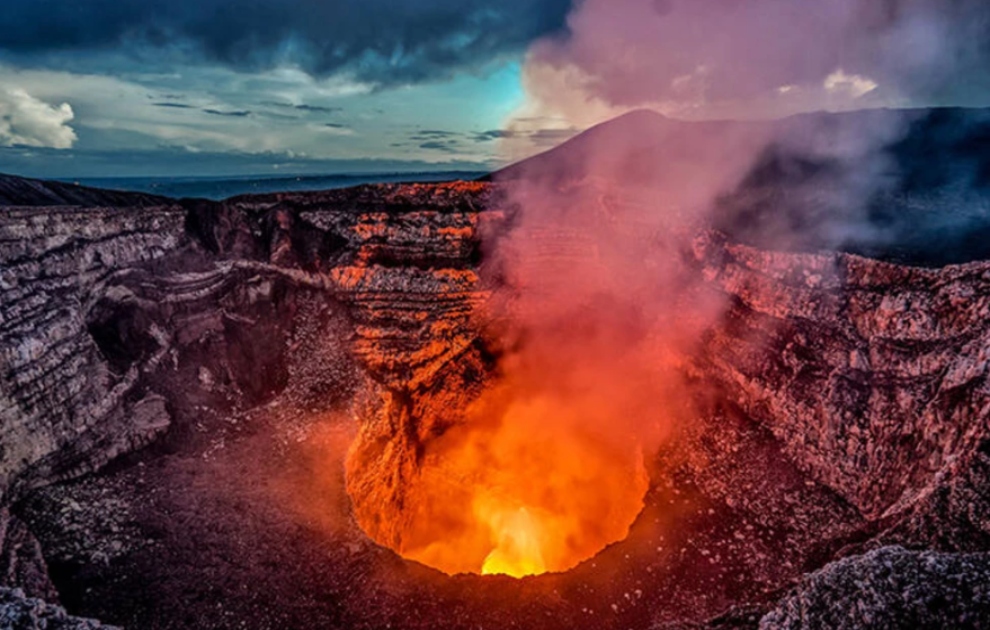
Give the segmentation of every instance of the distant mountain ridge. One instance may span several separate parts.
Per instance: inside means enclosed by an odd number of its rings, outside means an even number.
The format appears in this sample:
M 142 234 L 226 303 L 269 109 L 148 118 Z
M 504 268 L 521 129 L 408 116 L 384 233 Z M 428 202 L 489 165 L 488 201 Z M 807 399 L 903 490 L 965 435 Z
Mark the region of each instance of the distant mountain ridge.
M 582 166 L 579 155 L 592 149 L 597 143 L 621 141 L 625 153 L 661 159 L 670 151 L 665 143 L 673 133 L 676 140 L 688 139 L 690 134 L 700 130 L 713 131 L 750 127 L 782 132 L 804 129 L 825 132 L 860 126 L 897 125 L 905 130 L 887 148 L 902 158 L 912 158 L 917 169 L 919 158 L 973 157 L 974 150 L 983 163 L 984 185 L 990 185 L 990 108 L 951 108 L 857 110 L 837 113 L 819 112 L 795 115 L 781 119 L 741 121 L 727 120 L 695 121 L 672 119 L 652 110 L 635 110 L 594 126 L 555 147 L 497 170 L 484 178 L 496 181 L 505 181 L 534 176 L 573 178 L 581 175 L 575 170 Z M 930 164 L 926 167 L 936 166 L 943 170 L 946 164 Z
M 166 197 L 146 194 L 100 189 L 59 182 L 26 178 L 10 175 L 0 174 L 0 206 L 67 206 L 150 207 L 168 204 L 172 201 Z
M 839 250 L 905 263 L 932 266 L 990 258 L 990 109 L 935 108 L 931 109 L 882 109 L 837 113 L 810 113 L 772 121 L 678 121 L 647 110 L 635 111 L 598 125 L 554 148 L 492 173 L 487 179 L 498 182 L 526 180 L 554 188 L 571 185 L 604 174 L 621 184 L 675 186 L 690 178 L 690 170 L 679 166 L 680 161 L 693 160 L 703 167 L 706 159 L 716 161 L 737 147 L 731 143 L 745 133 L 766 141 L 753 147 L 749 169 L 734 190 L 721 191 L 711 212 L 711 226 L 757 248 L 804 251 Z

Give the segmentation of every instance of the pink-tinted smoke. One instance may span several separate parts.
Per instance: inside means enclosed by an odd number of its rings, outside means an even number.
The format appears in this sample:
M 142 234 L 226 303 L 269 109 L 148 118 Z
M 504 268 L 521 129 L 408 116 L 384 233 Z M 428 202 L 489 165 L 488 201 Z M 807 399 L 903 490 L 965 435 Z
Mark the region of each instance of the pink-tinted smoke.
M 723 302 L 707 288 L 691 262 L 691 240 L 709 225 L 719 200 L 736 189 L 771 145 L 820 161 L 847 164 L 824 205 L 862 212 L 867 198 L 888 183 L 888 162 L 883 149 L 901 133 L 911 117 L 853 116 L 838 122 L 809 116 L 780 123 L 756 122 L 783 113 L 914 102 L 954 90 L 965 60 L 977 58 L 975 36 L 986 12 L 977 2 L 955 1 L 949 11 L 933 0 L 830 0 L 587 0 L 577 3 L 569 19 L 569 33 L 536 43 L 528 54 L 525 72 L 529 103 L 510 125 L 509 143 L 533 136 L 532 126 L 542 120 L 580 127 L 600 116 L 645 107 L 589 131 L 551 153 L 509 168 L 498 178 L 516 211 L 512 230 L 489 244 L 489 280 L 503 287 L 491 308 L 512 323 L 503 331 L 508 358 L 502 364 L 506 382 L 526 382 L 519 396 L 553 395 L 562 400 L 605 399 L 609 405 L 589 404 L 597 413 L 582 422 L 653 448 L 670 431 L 689 398 L 678 369 L 709 327 L 717 325 L 725 311 Z M 832 224 L 837 242 L 856 222 Z M 695 122 L 674 121 L 655 112 L 690 116 Z M 790 247 L 795 234 L 780 233 L 779 246 Z M 729 115 L 754 122 L 718 122 Z

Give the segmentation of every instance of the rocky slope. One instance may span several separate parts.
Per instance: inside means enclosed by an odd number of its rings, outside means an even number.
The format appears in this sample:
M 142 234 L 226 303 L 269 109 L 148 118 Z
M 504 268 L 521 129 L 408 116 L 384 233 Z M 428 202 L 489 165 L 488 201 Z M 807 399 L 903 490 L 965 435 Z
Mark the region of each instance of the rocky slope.
M 716 205 L 712 221 L 718 230 L 732 234 L 735 241 L 764 249 L 799 251 L 838 250 L 915 265 L 934 266 L 990 259 L 990 218 L 983 203 L 990 190 L 990 154 L 986 149 L 990 134 L 990 108 L 935 108 L 878 110 L 804 114 L 767 122 L 710 121 L 688 122 L 670 119 L 650 110 L 638 110 L 601 124 L 548 151 L 509 166 L 492 177 L 500 181 L 539 180 L 559 185 L 587 176 L 607 174 L 629 186 L 645 183 L 651 187 L 669 174 L 675 175 L 664 185 L 676 187 L 683 181 L 697 178 L 699 164 L 702 174 L 741 151 L 745 158 L 743 170 Z
M 320 622 L 329 627 L 472 627 L 478 623 L 539 627 L 663 627 L 710 622 L 715 627 L 873 627 L 939 621 L 973 627 L 990 613 L 983 586 L 957 598 L 963 583 L 985 585 L 987 566 L 990 546 L 990 404 L 986 367 L 990 263 L 922 270 L 852 256 L 768 253 L 707 232 L 694 241 L 691 264 L 708 289 L 723 294 L 732 306 L 689 362 L 690 375 L 721 393 L 674 445 L 656 456 L 670 475 L 655 482 L 630 539 L 569 573 L 516 582 L 473 576 L 445 578 L 378 549 L 353 524 L 374 522 L 375 505 L 402 501 L 403 479 L 417 473 L 417 448 L 455 422 L 495 360 L 472 320 L 473 308 L 490 297 L 478 276 L 481 234 L 495 232 L 513 215 L 491 184 L 365 186 L 344 191 L 242 197 L 219 203 L 89 195 L 76 206 L 54 205 L 48 192 L 24 196 L 0 215 L 0 497 L 15 513 L 2 512 L 4 585 L 55 600 L 38 557 L 36 535 L 69 610 L 139 627 L 285 627 Z M 334 533 L 293 520 L 261 490 L 305 459 L 300 452 L 326 413 L 357 415 L 348 486 L 352 503 L 321 486 L 318 505 L 335 519 Z M 0 607 L 9 618 L 38 603 L 14 593 Z M 926 612 L 928 598 L 938 594 L 957 603 L 943 613 Z M 117 465 L 78 484 L 64 483 L 126 455 Z M 334 480 L 344 465 L 342 448 L 331 466 L 315 470 Z M 892 543 L 943 553 L 930 556 L 886 547 Z M 858 594 L 849 586 L 867 581 L 871 591 Z M 381 523 L 375 538 L 389 539 L 388 523 Z
M 134 207 L 51 207 L 46 193 L 34 198 L 38 207 L 6 207 L 0 227 L 0 253 L 4 298 L 0 311 L 3 366 L 3 452 L 0 458 L 0 490 L 14 498 L 30 487 L 94 470 L 117 456 L 147 444 L 169 426 L 168 404 L 152 383 L 158 373 L 175 365 L 183 351 L 218 343 L 224 351 L 219 365 L 206 366 L 230 379 L 244 396 L 256 402 L 285 387 L 284 340 L 277 337 L 292 326 L 290 291 L 309 288 L 332 300 L 346 299 L 354 310 L 357 354 L 386 385 L 392 379 L 407 380 L 420 371 L 430 372 L 460 351 L 455 338 L 468 310 L 476 276 L 470 268 L 483 186 L 365 188 L 339 193 L 236 199 L 222 206 L 202 203 L 140 207 L 144 197 L 133 197 Z
M 857 557 L 844 559 L 806 577 L 798 589 L 783 599 L 772 612 L 761 619 L 759 626 L 761 630 L 805 628 L 811 625 L 842 630 L 860 628 L 905 628 L 978 627 L 985 624 L 990 588 L 990 573 L 988 569 L 988 554 L 948 554 L 925 552 L 911 552 L 899 547 L 886 547 Z
M 24 206 L 141 207 L 158 206 L 170 203 L 168 199 L 158 196 L 136 193 L 105 190 L 58 182 L 24 178 L 0 174 L 0 206 Z
M 20 589 L 0 589 L 0 627 L 22 630 L 114 630 L 114 627 L 102 624 L 98 621 L 70 616 L 61 608 L 39 599 L 27 598 Z

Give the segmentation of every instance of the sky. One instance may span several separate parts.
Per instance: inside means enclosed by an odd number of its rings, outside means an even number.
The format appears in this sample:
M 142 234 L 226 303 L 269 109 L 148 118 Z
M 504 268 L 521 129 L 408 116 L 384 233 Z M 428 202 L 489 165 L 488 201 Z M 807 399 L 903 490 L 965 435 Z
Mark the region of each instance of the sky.
M 550 147 L 596 123 L 632 109 L 648 107 L 678 119 L 766 118 L 822 109 L 990 104 L 990 5 L 983 0 L 571 0 L 5 0 L 0 17 L 0 172 L 46 177 L 281 175 L 439 170 L 484 170 Z
M 499 132 L 523 100 L 521 68 L 525 51 L 534 40 L 563 32 L 569 0 L 188 0 L 5 0 L 0 30 L 0 172 L 43 177 L 74 177 L 281 174 L 465 169 L 481 171 L 497 164 Z M 547 147 L 568 133 L 551 129 L 533 136 L 532 152 Z

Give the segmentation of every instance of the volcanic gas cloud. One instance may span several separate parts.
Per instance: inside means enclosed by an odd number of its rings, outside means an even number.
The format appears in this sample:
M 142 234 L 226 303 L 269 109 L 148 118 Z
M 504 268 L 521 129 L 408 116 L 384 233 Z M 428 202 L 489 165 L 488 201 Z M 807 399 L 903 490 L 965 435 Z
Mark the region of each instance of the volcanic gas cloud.
M 947 19 L 927 0 L 884 2 L 849 0 L 809 5 L 798 0 L 732 2 L 685 0 L 586 0 L 571 14 L 569 37 L 537 43 L 525 67 L 530 100 L 510 126 L 505 149 L 512 156 L 537 135 L 534 124 L 567 129 L 642 107 L 709 122 L 677 126 L 652 113 L 634 112 L 611 124 L 607 137 L 591 131 L 563 151 L 509 169 L 499 178 L 507 220 L 486 242 L 481 284 L 492 293 L 472 316 L 482 349 L 453 368 L 461 395 L 429 393 L 433 402 L 392 399 L 371 409 L 403 436 L 382 449 L 391 473 L 378 489 L 354 471 L 369 462 L 356 448 L 350 462 L 352 494 L 380 502 L 358 509 L 358 518 L 371 536 L 410 558 L 449 573 L 468 572 L 522 576 L 570 569 L 626 535 L 642 507 L 652 471 L 651 456 L 689 412 L 696 393 L 686 382 L 684 364 L 706 329 L 718 324 L 725 308 L 686 259 L 694 235 L 708 225 L 720 198 L 734 190 L 769 147 L 785 145 L 817 158 L 845 163 L 825 205 L 844 209 L 830 229 L 837 247 L 856 231 L 863 200 L 887 181 L 880 147 L 901 131 L 853 122 L 841 131 L 792 124 L 723 124 L 712 119 L 766 117 L 824 108 L 848 109 L 897 103 L 938 92 L 961 69 L 947 63 L 945 29 L 965 22 L 966 2 Z M 777 226 L 780 247 L 789 247 L 801 225 Z M 434 423 L 428 414 L 456 415 L 455 421 Z

